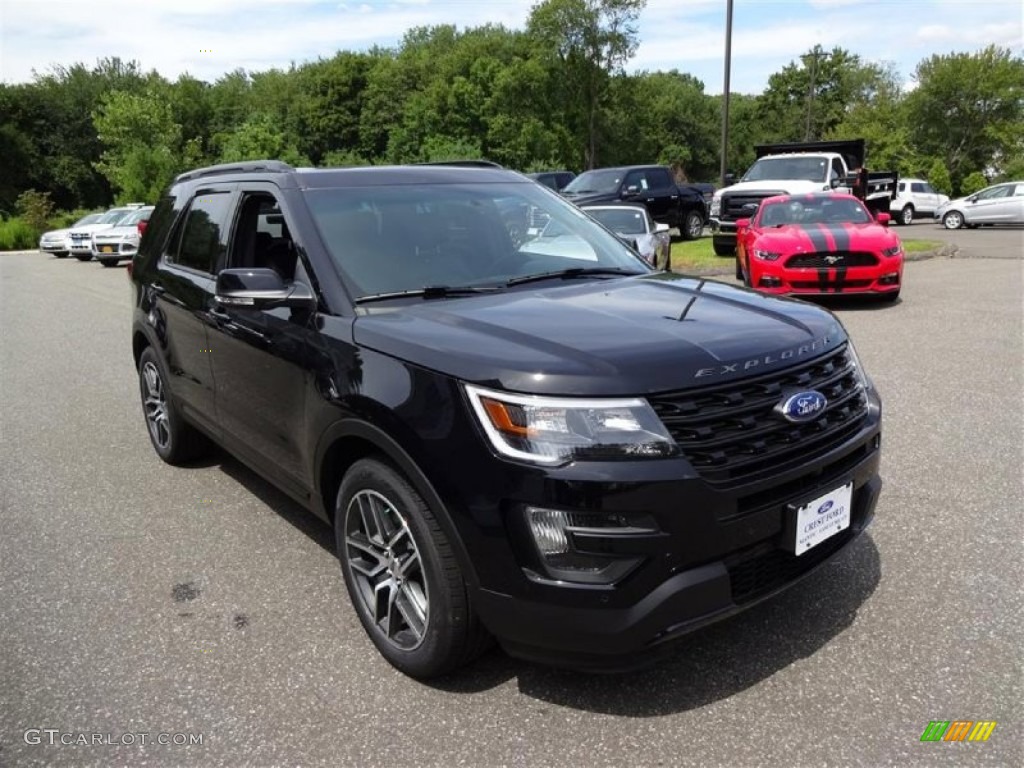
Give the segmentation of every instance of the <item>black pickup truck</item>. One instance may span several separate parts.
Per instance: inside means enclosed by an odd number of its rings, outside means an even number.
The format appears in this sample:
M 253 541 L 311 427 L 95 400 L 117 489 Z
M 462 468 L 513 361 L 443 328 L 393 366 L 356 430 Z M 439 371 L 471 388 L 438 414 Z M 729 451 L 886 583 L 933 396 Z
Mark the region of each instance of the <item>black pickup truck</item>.
M 669 168 L 655 165 L 640 165 L 597 169 L 587 171 L 578 176 L 562 190 L 562 194 L 578 206 L 620 202 L 643 203 L 655 221 L 677 228 L 684 239 L 694 239 L 699 237 L 708 219 L 707 205 L 700 189 L 678 184 Z

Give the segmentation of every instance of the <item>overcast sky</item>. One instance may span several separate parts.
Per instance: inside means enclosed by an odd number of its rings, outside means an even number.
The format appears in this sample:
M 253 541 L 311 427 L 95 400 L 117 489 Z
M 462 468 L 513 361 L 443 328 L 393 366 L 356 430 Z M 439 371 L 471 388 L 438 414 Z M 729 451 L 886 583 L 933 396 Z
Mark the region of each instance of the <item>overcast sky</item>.
M 93 63 L 100 57 L 117 56 L 172 79 L 185 72 L 209 81 L 238 68 L 256 71 L 330 57 L 339 50 L 364 50 L 374 45 L 395 46 L 409 27 L 451 23 L 462 27 L 494 22 L 521 29 L 534 0 L 371 0 L 346 2 L 309 0 L 0 0 L 0 80 L 10 83 L 24 82 L 58 64 Z M 814 45 L 841 46 L 869 61 L 893 62 L 911 87 L 914 68 L 924 56 L 955 51 L 974 51 L 991 43 L 1023 51 L 1024 4 L 1019 0 L 736 0 L 734 14 L 732 90 L 756 94 L 765 87 L 768 76 Z M 709 94 L 722 92 L 726 0 L 649 0 L 639 20 L 640 44 L 636 57 L 626 66 L 630 71 L 679 69 L 701 78 Z

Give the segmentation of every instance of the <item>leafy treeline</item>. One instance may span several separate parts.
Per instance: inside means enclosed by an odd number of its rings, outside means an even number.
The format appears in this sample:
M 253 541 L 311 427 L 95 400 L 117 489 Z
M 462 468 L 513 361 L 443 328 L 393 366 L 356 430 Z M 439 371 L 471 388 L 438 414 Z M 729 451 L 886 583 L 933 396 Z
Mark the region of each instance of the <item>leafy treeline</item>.
M 671 163 L 689 180 L 716 180 L 719 163 L 721 97 L 705 94 L 702 81 L 679 71 L 627 74 L 623 67 L 637 49 L 636 21 L 646 0 L 546 0 L 535 6 L 522 32 L 491 25 L 460 30 L 451 25 L 412 29 L 398 48 L 338 53 L 330 58 L 263 72 L 233 71 L 210 84 L 185 74 L 173 81 L 116 58 L 54 69 L 28 84 L 0 86 L 0 211 L 13 212 L 19 195 L 30 189 L 48 193 L 59 209 L 96 208 L 116 200 L 153 202 L 174 173 L 202 164 L 270 157 L 304 165 L 374 164 L 484 157 L 524 171 L 647 162 Z M 753 145 L 762 142 L 864 136 L 868 141 L 870 166 L 927 176 L 953 193 L 1004 176 L 1024 177 L 1024 60 L 1007 50 L 990 47 L 974 54 L 935 55 L 917 65 L 915 90 L 902 92 L 898 73 L 841 48 L 811 51 L 771 76 L 763 94 L 731 96 L 729 166 L 740 171 L 753 160 Z

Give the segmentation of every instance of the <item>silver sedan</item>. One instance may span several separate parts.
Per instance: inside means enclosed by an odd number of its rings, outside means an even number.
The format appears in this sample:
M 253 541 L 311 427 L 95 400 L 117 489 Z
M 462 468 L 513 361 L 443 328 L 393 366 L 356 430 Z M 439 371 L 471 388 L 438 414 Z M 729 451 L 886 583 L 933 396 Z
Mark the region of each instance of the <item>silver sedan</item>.
M 668 225 L 654 222 L 645 207 L 638 205 L 594 205 L 581 207 L 582 210 L 625 241 L 639 253 L 644 260 L 657 269 L 670 269 L 671 240 Z

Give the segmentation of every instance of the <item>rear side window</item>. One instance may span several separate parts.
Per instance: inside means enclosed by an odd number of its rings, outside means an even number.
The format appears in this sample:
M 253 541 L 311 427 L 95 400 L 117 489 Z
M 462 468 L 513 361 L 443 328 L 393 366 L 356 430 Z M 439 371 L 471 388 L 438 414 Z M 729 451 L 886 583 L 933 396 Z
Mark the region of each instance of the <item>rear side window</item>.
M 922 193 L 926 192 L 925 185 L 922 183 L 912 183 L 912 191 L 918 193 Z
M 167 261 L 180 266 L 204 272 L 211 273 L 226 247 L 226 233 L 224 225 L 232 195 L 225 192 L 199 194 L 193 201 L 182 225 L 178 247 L 167 251 Z

